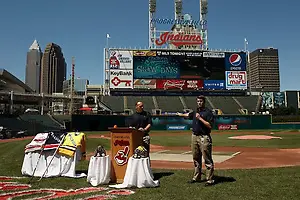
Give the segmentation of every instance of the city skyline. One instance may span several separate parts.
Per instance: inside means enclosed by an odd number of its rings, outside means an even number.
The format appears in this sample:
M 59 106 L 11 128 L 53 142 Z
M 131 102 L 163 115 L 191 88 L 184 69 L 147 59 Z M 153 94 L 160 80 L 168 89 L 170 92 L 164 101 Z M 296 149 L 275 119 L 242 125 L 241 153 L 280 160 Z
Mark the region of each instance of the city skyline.
M 111 47 L 133 48 L 138 47 L 144 48 L 148 46 L 148 2 L 135 0 L 128 2 L 122 2 L 114 0 L 107 2 L 92 1 L 88 3 L 79 1 L 68 1 L 60 2 L 60 6 L 55 8 L 55 16 L 49 7 L 53 5 L 48 2 L 39 2 L 35 0 L 28 2 L 20 2 L 20 8 L 15 7 L 11 1 L 6 1 L 0 9 L 0 22 L 3 28 L 0 34 L 0 67 L 8 70 L 21 80 L 25 81 L 24 69 L 26 61 L 26 53 L 33 40 L 37 38 L 42 48 L 50 41 L 58 44 L 62 47 L 66 61 L 68 65 L 67 74 L 70 74 L 72 55 L 76 58 L 75 76 L 89 79 L 91 84 L 103 84 L 103 50 L 106 45 L 106 34 L 111 35 L 107 45 Z M 279 56 L 281 91 L 288 90 L 299 90 L 300 81 L 295 76 L 300 73 L 298 53 L 297 47 L 300 43 L 298 38 L 299 28 L 295 26 L 299 17 L 299 13 L 296 8 L 300 6 L 300 2 L 292 2 L 288 4 L 279 4 L 275 1 L 267 0 L 263 2 L 255 0 L 250 3 L 234 0 L 223 2 L 209 1 L 208 12 L 208 43 L 210 49 L 244 49 L 244 37 L 249 41 L 249 51 L 254 51 L 255 49 L 273 47 L 279 50 Z M 174 14 L 173 2 L 158 2 L 158 10 L 156 18 L 173 18 Z M 198 1 L 191 0 L 182 2 L 184 13 L 190 13 L 196 21 L 199 15 Z M 158 24 L 158 28 L 164 30 L 170 30 L 170 24 Z M 283 10 L 289 10 L 282 15 L 278 15 Z M 113 8 L 114 12 L 110 12 Z

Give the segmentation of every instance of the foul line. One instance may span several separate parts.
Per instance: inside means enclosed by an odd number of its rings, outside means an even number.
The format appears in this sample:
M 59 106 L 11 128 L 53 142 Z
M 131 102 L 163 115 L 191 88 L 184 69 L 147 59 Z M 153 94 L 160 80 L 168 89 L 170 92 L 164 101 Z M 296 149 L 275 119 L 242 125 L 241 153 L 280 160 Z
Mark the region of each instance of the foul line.
M 237 152 L 232 155 L 233 157 L 241 153 L 240 151 L 238 152 Z
M 157 154 L 170 151 L 171 150 L 164 150 L 155 152 L 153 152 Z
M 181 153 L 182 154 L 187 154 L 192 153 L 192 151 L 189 151 Z

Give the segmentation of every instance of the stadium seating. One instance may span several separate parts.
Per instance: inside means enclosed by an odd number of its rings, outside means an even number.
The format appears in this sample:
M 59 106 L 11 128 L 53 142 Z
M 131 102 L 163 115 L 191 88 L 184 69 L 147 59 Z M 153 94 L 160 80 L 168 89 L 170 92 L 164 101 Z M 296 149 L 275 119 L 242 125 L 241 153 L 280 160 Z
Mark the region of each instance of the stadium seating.
M 121 113 L 124 112 L 124 97 L 122 96 L 103 96 L 103 103 L 108 106 L 115 112 Z
M 0 126 L 2 126 L 14 132 L 17 131 L 25 131 L 29 132 L 26 134 L 30 135 L 34 135 L 38 133 L 39 132 L 44 132 L 42 131 L 48 130 L 59 129 L 59 125 L 56 124 L 56 127 L 50 127 L 44 124 L 43 125 L 43 120 L 39 120 L 41 119 L 38 117 L 39 119 L 35 120 L 32 118 L 30 119 L 23 116 L 25 115 L 23 115 L 19 117 L 7 117 L 1 116 L 0 119 Z M 45 116 L 49 118 L 50 120 L 49 116 Z M 38 116 L 40 115 L 36 115 L 34 116 Z
M 159 109 L 163 110 L 161 111 L 164 112 L 182 112 L 184 108 L 184 107 L 178 96 L 156 96 L 156 97 L 158 104 Z
M 71 121 L 71 115 L 54 115 L 52 116 L 54 120 L 55 120 L 62 125 L 63 125 L 65 121 Z
M 61 125 L 57 122 L 53 120 L 52 119 L 50 116 L 46 115 L 34 115 L 28 114 L 24 114 L 18 117 L 22 120 L 26 122 L 35 122 L 40 124 L 44 126 L 44 127 L 48 127 L 50 129 L 60 129 L 61 127 Z
M 197 105 L 196 104 L 196 96 L 152 96 L 129 96 L 125 97 L 121 96 L 103 96 L 103 102 L 107 105 L 116 113 L 123 113 L 125 109 L 130 109 L 134 111 L 136 102 L 140 101 L 144 102 L 145 106 L 145 110 L 151 112 L 155 109 L 161 109 L 161 113 L 168 112 L 181 112 L 187 109 L 195 109 Z M 258 96 L 230 97 L 232 96 L 208 96 L 207 99 L 206 106 L 210 109 L 220 109 L 219 113 L 228 114 L 242 114 L 240 109 L 248 109 L 249 113 L 255 111 L 257 105 L 259 100 Z
M 248 110 L 249 114 L 251 112 L 255 112 L 256 108 L 257 105 L 259 100 L 259 96 L 249 96 L 245 97 L 235 97 L 243 106 L 244 108 Z
M 135 103 L 139 101 L 142 101 L 144 104 L 145 110 L 146 110 L 150 112 L 154 109 L 155 109 L 155 107 L 152 96 L 128 96 L 127 99 L 127 109 L 132 109 L 134 112 L 135 108 Z
M 241 109 L 237 103 L 236 103 L 232 97 L 222 96 L 218 97 L 213 96 L 209 97 L 209 98 L 211 102 L 212 102 L 215 107 L 215 109 L 221 109 L 224 115 L 225 114 L 242 114 L 239 111 L 239 109 Z
M 187 105 L 188 109 L 195 109 L 197 107 L 196 98 L 197 97 L 192 96 L 188 96 L 186 97 L 181 97 L 183 98 L 186 105 Z M 206 107 L 210 109 L 213 109 L 208 100 L 206 103 Z

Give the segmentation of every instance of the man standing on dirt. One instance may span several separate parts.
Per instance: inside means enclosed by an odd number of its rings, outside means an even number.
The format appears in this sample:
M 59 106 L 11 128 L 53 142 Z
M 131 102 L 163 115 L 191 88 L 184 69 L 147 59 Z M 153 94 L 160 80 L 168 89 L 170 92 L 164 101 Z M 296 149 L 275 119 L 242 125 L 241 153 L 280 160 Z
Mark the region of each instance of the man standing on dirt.
M 201 181 L 202 157 L 203 156 L 205 163 L 206 169 L 206 179 L 207 181 L 205 185 L 210 186 L 214 184 L 213 176 L 214 168 L 214 163 L 212 157 L 212 139 L 210 134 L 213 124 L 214 118 L 213 114 L 211 110 L 205 107 L 205 100 L 206 100 L 204 96 L 199 96 L 195 99 L 197 99 L 197 107 L 196 111 L 191 111 L 193 112 L 183 114 L 181 113 L 177 113 L 178 116 L 188 117 L 188 118 L 193 120 L 192 127 L 192 132 L 193 130 L 192 136 L 191 145 L 195 169 L 194 174 L 192 180 L 188 183 L 193 183 Z
M 147 151 L 148 157 L 150 154 L 150 137 L 149 135 L 150 129 L 152 125 L 152 121 L 151 114 L 148 112 L 144 111 L 144 106 L 143 102 L 137 102 L 135 105 L 136 111 L 131 117 L 131 119 L 129 123 L 129 127 L 133 127 L 143 132 L 144 132 L 143 143 L 143 145 Z

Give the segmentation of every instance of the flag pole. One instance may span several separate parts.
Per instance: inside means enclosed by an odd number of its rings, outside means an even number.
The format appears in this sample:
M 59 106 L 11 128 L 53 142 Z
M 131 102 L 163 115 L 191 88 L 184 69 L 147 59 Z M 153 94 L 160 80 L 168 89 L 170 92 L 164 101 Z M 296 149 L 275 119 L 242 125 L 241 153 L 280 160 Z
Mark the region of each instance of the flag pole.
M 108 44 L 110 36 L 107 32 L 106 37 L 106 45 L 105 52 L 106 50 L 105 57 L 105 76 L 106 76 L 104 81 L 105 83 L 105 92 L 104 90 L 105 95 L 108 95 L 109 93 L 109 84 L 106 82 L 109 78 L 109 67 L 108 60 L 107 60 L 109 56 L 109 44 Z
M 106 36 L 106 47 L 108 50 L 108 41 L 110 37 L 110 35 L 108 33 Z
M 244 38 L 244 51 L 247 52 L 247 40 L 248 39 Z

